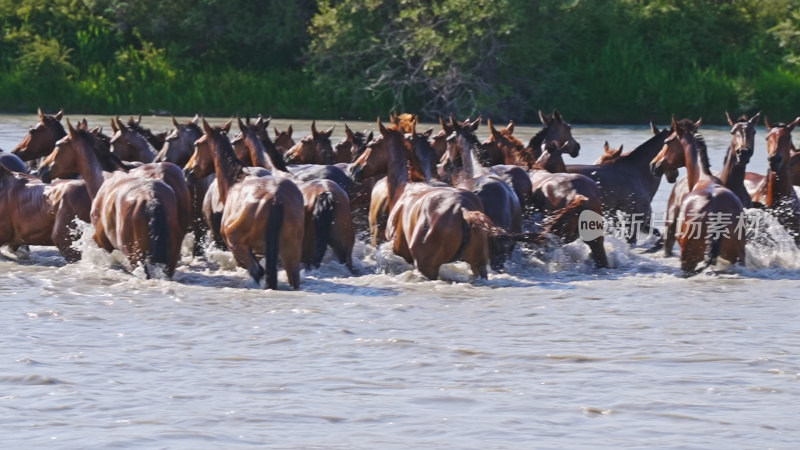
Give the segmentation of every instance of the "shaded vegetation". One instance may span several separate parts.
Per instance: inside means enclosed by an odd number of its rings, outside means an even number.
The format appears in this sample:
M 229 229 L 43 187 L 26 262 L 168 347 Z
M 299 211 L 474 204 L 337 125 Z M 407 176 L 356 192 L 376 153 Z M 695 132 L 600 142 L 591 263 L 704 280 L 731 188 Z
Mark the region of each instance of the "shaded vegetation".
M 264 113 L 283 117 L 369 118 L 395 110 L 420 112 L 427 119 L 450 113 L 534 122 L 537 110 L 559 109 L 574 122 L 629 123 L 653 119 L 663 123 L 670 115 L 702 117 L 708 123 L 722 123 L 725 109 L 735 114 L 760 110 L 779 120 L 790 120 L 800 113 L 800 0 L 693 0 L 606 0 L 542 1 L 510 0 L 295 0 L 252 2 L 233 0 L 171 0 L 0 0 L 0 111 L 34 111 L 37 106 L 83 113 L 140 113 L 207 114 Z

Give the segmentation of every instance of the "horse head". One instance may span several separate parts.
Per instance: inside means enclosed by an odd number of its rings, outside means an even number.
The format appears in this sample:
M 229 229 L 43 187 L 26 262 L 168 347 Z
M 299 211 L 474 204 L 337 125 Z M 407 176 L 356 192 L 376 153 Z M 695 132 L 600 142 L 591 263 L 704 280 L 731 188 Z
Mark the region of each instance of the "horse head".
M 11 152 L 25 161 L 29 161 L 44 157 L 51 153 L 57 141 L 62 138 L 67 134 L 63 126 L 60 122 L 63 116 L 63 110 L 59 110 L 56 114 L 52 115 L 44 114 L 41 109 L 38 109 L 39 122 L 30 128 L 28 132 L 22 140 Z
M 792 122 L 788 124 L 782 123 L 773 123 L 765 116 L 765 124 L 768 129 L 767 139 L 767 148 L 769 167 L 771 171 L 778 173 L 782 173 L 788 169 L 788 164 L 793 146 L 791 138 L 791 133 L 800 121 L 800 116 Z
M 672 122 L 671 131 L 665 140 L 662 149 L 653 159 L 650 164 L 650 169 L 652 174 L 657 177 L 665 175 L 669 183 L 674 183 L 677 179 L 678 173 L 678 169 L 687 165 L 684 148 L 680 140 L 686 138 L 688 134 L 694 134 L 702 122 L 702 118 L 695 123 L 688 119 L 683 119 L 677 122 L 673 115 Z
M 746 165 L 750 160 L 754 152 L 754 145 L 756 129 L 756 125 L 760 116 L 760 112 L 754 115 L 749 120 L 746 116 L 742 116 L 735 122 L 726 110 L 726 117 L 731 128 L 730 132 L 732 136 L 730 150 L 736 158 L 736 165 Z M 731 155 L 726 155 L 726 159 L 730 156 Z

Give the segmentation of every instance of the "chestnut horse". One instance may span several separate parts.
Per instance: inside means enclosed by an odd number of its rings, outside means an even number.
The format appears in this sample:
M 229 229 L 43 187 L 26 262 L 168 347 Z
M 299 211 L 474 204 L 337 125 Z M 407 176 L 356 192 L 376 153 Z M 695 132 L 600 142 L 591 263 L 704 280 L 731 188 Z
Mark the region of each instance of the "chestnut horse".
M 726 117 L 731 128 L 731 141 L 723 163 L 723 169 L 719 175 L 720 182 L 738 196 L 745 208 L 750 208 L 753 203 L 745 185 L 746 166 L 749 162 L 754 152 L 756 127 L 760 114 L 758 113 L 749 118 L 742 116 L 735 123 L 726 110 Z
M 198 141 L 196 150 L 184 171 L 191 175 L 200 159 L 199 152 L 205 144 L 212 155 L 220 199 L 224 207 L 220 227 L 220 233 L 239 266 L 246 269 L 255 282 L 259 283 L 263 276 L 266 280 L 266 288 L 277 289 L 278 258 L 283 264 L 290 286 L 296 290 L 300 285 L 300 270 L 305 220 L 303 196 L 295 184 L 287 178 L 268 175 L 258 176 L 248 176 L 244 166 L 236 157 L 230 142 L 221 130 L 213 128 L 203 119 L 204 136 Z M 266 270 L 258 263 L 260 255 L 266 258 Z
M 696 273 L 696 265 L 705 260 L 706 264 L 704 268 L 714 265 L 718 255 L 731 263 L 745 264 L 745 233 L 741 226 L 743 219 L 743 206 L 737 195 L 722 185 L 710 174 L 707 154 L 696 133 L 701 121 L 693 122 L 687 119 L 676 121 L 673 116 L 671 131 L 658 155 L 651 161 L 651 169 L 656 177 L 666 172 L 674 173 L 681 167 L 686 166 L 689 192 L 681 204 L 677 220 L 678 239 L 681 249 L 681 268 L 685 275 Z
M 30 128 L 27 134 L 17 146 L 11 152 L 24 161 L 28 162 L 31 169 L 35 169 L 38 165 L 37 160 L 48 156 L 53 150 L 57 141 L 67 134 L 60 122 L 63 116 L 63 110 L 59 110 L 56 114 L 52 115 L 44 114 L 41 109 L 38 109 L 39 122 Z
M 291 148 L 296 144 L 295 140 L 292 138 L 293 130 L 291 123 L 285 131 L 280 131 L 276 128 L 274 128 L 274 132 L 275 136 L 274 143 L 277 149 L 283 154 L 284 154 Z
M 767 141 L 767 148 L 769 167 L 765 180 L 757 187 L 753 201 L 764 205 L 794 237 L 796 244 L 800 245 L 800 202 L 792 184 L 790 161 L 792 154 L 792 146 L 791 133 L 800 121 L 800 116 L 789 124 L 781 123 L 772 123 L 765 116 L 765 124 L 768 128 Z
M 109 252 L 117 248 L 126 256 L 132 267 L 142 266 L 148 278 L 152 275 L 147 263 L 163 265 L 165 274 L 169 277 L 173 275 L 179 259 L 181 243 L 186 227 L 181 223 L 179 206 L 174 189 L 163 181 L 120 171 L 111 173 L 103 172 L 95 154 L 93 137 L 88 130 L 75 128 L 68 122 L 68 135 L 58 141 L 55 149 L 43 162 L 41 170 L 43 178 L 57 178 L 63 173 L 79 171 L 85 182 L 89 195 L 92 199 L 91 222 L 95 228 L 94 240 L 102 248 Z
M 296 184 L 303 194 L 305 211 L 305 230 L 303 242 L 303 263 L 308 267 L 319 267 L 326 250 L 330 246 L 340 263 L 345 264 L 352 272 L 352 251 L 355 239 L 350 201 L 346 192 L 334 181 L 323 179 L 304 182 L 300 181 Z M 238 123 L 241 133 L 232 140 L 234 147 L 244 147 L 248 152 L 250 165 L 267 169 L 274 175 L 288 176 L 291 180 L 293 175 L 275 168 L 272 158 L 267 157 L 262 141 L 258 138 L 259 123 L 246 124 L 239 119 Z
M 610 147 L 608 141 L 604 141 L 604 152 L 594 163 L 594 165 L 599 165 L 611 163 L 623 155 L 622 154 L 623 147 L 621 144 L 619 148 L 614 149 Z M 630 154 L 629 151 L 626 155 Z

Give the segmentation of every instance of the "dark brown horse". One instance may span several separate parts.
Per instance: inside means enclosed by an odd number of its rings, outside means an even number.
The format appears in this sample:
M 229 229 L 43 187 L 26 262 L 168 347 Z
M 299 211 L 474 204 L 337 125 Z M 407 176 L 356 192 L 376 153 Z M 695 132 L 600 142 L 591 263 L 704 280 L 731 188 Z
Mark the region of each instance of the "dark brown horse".
M 127 122 L 127 126 L 143 136 L 155 151 L 159 151 L 163 148 L 168 132 L 164 132 L 154 133 L 149 129 L 141 125 L 142 115 L 140 114 L 137 119 L 131 116 Z
M 737 227 L 743 219 L 743 206 L 738 197 L 731 191 L 720 184 L 710 173 L 707 154 L 704 150 L 704 144 L 698 145 L 699 139 L 696 133 L 701 121 L 693 122 L 685 118 L 678 122 L 673 118 L 671 131 L 658 155 L 652 160 L 651 169 L 656 177 L 666 172 L 675 173 L 679 167 L 686 166 L 689 193 L 682 202 L 677 221 L 678 239 L 681 249 L 681 268 L 686 276 L 695 273 L 697 265 L 705 260 L 707 268 L 716 263 L 716 258 L 720 256 L 730 262 L 745 265 L 745 239 L 744 230 Z
M 44 114 L 41 109 L 38 109 L 39 122 L 30 128 L 27 134 L 12 152 L 14 154 L 24 161 L 28 162 L 32 170 L 38 167 L 37 160 L 48 156 L 53 150 L 57 141 L 67 134 L 60 122 L 63 116 L 63 110 L 59 110 L 56 114 L 52 115 Z
M 366 148 L 367 143 L 373 139 L 373 133 L 364 131 L 363 132 L 359 131 L 353 132 L 345 123 L 345 139 L 336 144 L 335 149 L 336 159 L 338 163 L 352 163 L 363 153 Z
M 194 150 L 194 143 L 201 137 L 203 133 L 199 126 L 199 116 L 195 116 L 193 119 L 181 125 L 173 116 L 172 121 L 175 128 L 169 132 L 165 139 L 165 143 L 155 157 L 154 162 L 170 162 L 180 167 L 184 167 L 191 157 Z
M 296 182 L 303 195 L 305 210 L 305 230 L 303 242 L 303 263 L 308 267 L 319 267 L 326 250 L 330 246 L 340 263 L 345 264 L 352 272 L 352 251 L 355 240 L 355 235 L 349 197 L 343 188 L 332 180 L 322 179 L 323 180 L 300 181 Z M 274 175 L 279 175 L 294 179 L 293 175 L 275 168 L 272 158 L 268 157 L 262 141 L 258 135 L 259 123 L 247 124 L 238 119 L 240 133 L 232 142 L 234 146 L 242 146 L 248 150 L 251 165 L 267 169 Z
M 13 252 L 23 245 L 37 245 L 56 246 L 64 258 L 69 262 L 80 260 L 81 252 L 72 246 L 77 239 L 77 220 L 89 223 L 91 203 L 84 181 L 66 180 L 48 185 L 34 177 L 7 169 L 5 165 L 0 164 L 0 215 L 4 218 L 0 223 L 0 246 L 9 246 Z
M 593 180 L 581 174 L 565 173 L 565 166 L 562 155 L 568 147 L 557 141 L 551 141 L 543 146 L 542 154 L 530 172 L 533 189 L 532 201 L 533 209 L 541 213 L 546 217 L 558 216 L 564 208 L 576 203 L 578 199 L 584 199 L 580 204 L 580 212 L 586 210 L 591 211 L 600 217 L 603 213 L 601 195 L 598 188 Z M 590 249 L 591 256 L 596 267 L 601 268 L 609 267 L 604 246 L 604 238 L 602 234 L 591 240 L 585 241 Z M 569 243 L 579 239 L 579 221 L 571 221 L 553 231 L 563 243 Z
M 132 267 L 142 266 L 148 278 L 152 275 L 147 263 L 163 265 L 165 274 L 169 277 L 173 275 L 179 259 L 181 243 L 185 228 L 179 216 L 180 210 L 174 189 L 163 181 L 120 171 L 111 173 L 103 172 L 95 154 L 93 137 L 88 130 L 73 128 L 68 120 L 69 134 L 57 142 L 55 150 L 42 163 L 42 178 L 58 178 L 62 173 L 80 172 L 92 199 L 91 222 L 95 228 L 94 240 L 102 248 L 109 252 L 117 248 L 126 256 Z
M 13 172 L 26 173 L 28 172 L 28 168 L 24 161 L 13 153 L 7 153 L 0 150 L 0 163 L 7 169 Z
M 113 133 L 110 140 L 112 153 L 121 159 L 125 161 L 148 163 L 154 162 L 155 154 L 145 136 L 141 134 L 133 128 L 126 125 L 117 117 L 110 120 Z
M 284 159 L 287 164 L 318 164 L 329 165 L 337 162 L 335 153 L 330 140 L 334 127 L 322 132 L 317 130 L 315 121 L 313 121 L 311 128 L 311 135 L 307 136 L 302 139 L 284 154 Z
M 670 134 L 666 129 L 657 132 L 634 150 L 605 164 L 593 165 L 566 165 L 566 172 L 588 176 L 600 187 L 600 200 L 608 219 L 624 227 L 630 244 L 635 244 L 640 231 L 659 235 L 651 227 L 652 208 L 651 203 L 660 185 L 661 177 L 654 177 L 649 168 L 650 161 L 657 155 L 663 146 L 664 139 Z M 671 183 L 675 181 L 671 172 L 666 175 Z M 651 124 L 651 130 L 657 131 Z
M 750 208 L 752 204 L 751 198 L 745 186 L 746 166 L 749 162 L 754 152 L 756 127 L 760 114 L 759 112 L 748 119 L 745 115 L 734 121 L 726 111 L 726 116 L 731 129 L 732 138 L 723 163 L 723 170 L 719 173 L 719 178 L 722 184 L 736 194 L 745 208 Z
M 447 160 L 443 166 L 450 169 L 446 178 L 450 179 L 454 186 L 466 189 L 476 194 L 482 202 L 484 212 L 494 224 L 510 233 L 521 233 L 522 209 L 517 195 L 505 181 L 482 166 L 477 164 L 478 155 L 488 153 L 475 135 L 478 122 L 463 127 L 451 117 L 450 125 L 455 133 L 449 138 L 446 154 Z M 491 267 L 497 271 L 502 271 L 505 263 L 512 253 L 515 242 L 511 240 L 489 237 L 489 248 Z
M 764 205 L 794 237 L 796 243 L 800 246 L 800 202 L 792 184 L 790 161 L 793 146 L 791 138 L 792 131 L 800 122 L 800 116 L 789 124 L 781 123 L 772 123 L 765 116 L 765 124 L 768 128 L 767 141 L 767 148 L 769 167 L 766 178 L 757 188 L 753 200 Z

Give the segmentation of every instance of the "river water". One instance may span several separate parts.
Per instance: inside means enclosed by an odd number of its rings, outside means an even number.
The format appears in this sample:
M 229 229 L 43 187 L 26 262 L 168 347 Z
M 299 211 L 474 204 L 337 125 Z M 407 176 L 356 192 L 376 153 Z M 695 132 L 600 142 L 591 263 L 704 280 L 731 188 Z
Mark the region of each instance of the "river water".
M 278 292 L 261 290 L 221 251 L 199 260 L 186 255 L 173 280 L 150 280 L 123 270 L 117 257 L 107 255 L 85 242 L 86 260 L 68 266 L 54 249 L 33 246 L 29 258 L 0 255 L 0 320 L 7 325 L 0 337 L 0 442 L 4 448 L 434 448 L 493 449 L 638 447 L 643 448 L 794 448 L 800 443 L 800 334 L 797 327 L 800 255 L 784 233 L 764 218 L 771 239 L 748 245 L 747 268 L 723 268 L 688 279 L 680 277 L 677 259 L 643 253 L 648 243 L 632 248 L 611 235 L 605 241 L 612 269 L 596 270 L 585 262 L 589 252 L 581 242 L 541 252 L 516 250 L 505 274 L 491 273 L 489 280 L 471 281 L 465 263 L 446 265 L 440 281 L 427 281 L 383 247 L 375 249 L 360 241 L 354 251 L 358 277 L 328 259 L 319 270 L 304 272 L 301 291 L 290 291 L 282 273 Z M 574 127 L 573 134 L 582 145 L 578 163 L 590 163 L 601 153 L 603 140 L 630 151 L 651 135 L 645 124 L 628 127 Z M 35 115 L 0 116 L 0 149 L 12 149 L 36 120 Z M 719 168 L 730 137 L 726 128 L 702 127 L 714 168 Z M 764 127 L 759 127 L 751 171 L 766 172 Z M 653 204 L 656 212 L 663 212 L 671 186 L 664 181 Z M 169 118 L 144 117 L 143 124 L 158 131 L 170 128 Z M 320 130 L 335 125 L 334 143 L 344 136 L 343 122 L 319 122 Z M 310 123 L 292 120 L 296 139 L 309 133 Z M 515 134 L 525 142 L 537 129 L 518 125 Z M 107 125 L 108 117 L 88 116 L 89 125 Z M 374 123 L 349 122 L 351 129 L 375 129 Z M 290 121 L 275 119 L 272 124 L 284 130 Z M 487 137 L 485 124 L 477 134 Z

